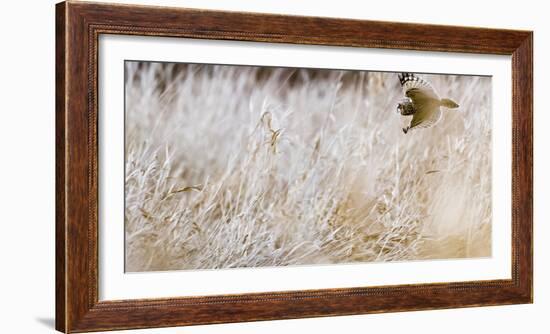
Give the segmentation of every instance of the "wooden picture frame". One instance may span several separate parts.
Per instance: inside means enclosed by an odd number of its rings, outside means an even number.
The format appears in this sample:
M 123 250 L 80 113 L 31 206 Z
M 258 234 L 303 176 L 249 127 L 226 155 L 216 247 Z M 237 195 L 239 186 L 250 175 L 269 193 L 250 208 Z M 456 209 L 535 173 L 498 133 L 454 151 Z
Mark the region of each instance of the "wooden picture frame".
M 401 23 L 199 10 L 191 9 L 119 5 L 66 1 L 56 6 L 56 329 L 63 332 L 79 332 L 297 318 L 527 303 L 533 300 L 532 200 L 533 182 L 533 33 L 528 31 L 504 30 Z M 98 103 L 98 37 L 102 34 L 182 37 L 204 39 L 252 41 L 356 47 L 508 55 L 512 57 L 512 228 L 512 279 L 349 288 L 195 297 L 112 301 L 98 301 Z

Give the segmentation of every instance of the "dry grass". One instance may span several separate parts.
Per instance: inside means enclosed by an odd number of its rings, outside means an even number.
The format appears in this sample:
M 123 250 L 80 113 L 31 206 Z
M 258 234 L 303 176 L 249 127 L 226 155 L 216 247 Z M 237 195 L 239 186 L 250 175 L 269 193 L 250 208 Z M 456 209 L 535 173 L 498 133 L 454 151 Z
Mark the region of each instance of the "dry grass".
M 129 61 L 126 66 L 126 271 L 137 271 L 247 267 L 475 257 L 491 255 L 491 78 L 424 75 L 443 96 L 451 97 L 461 105 L 460 110 L 447 112 L 436 127 L 403 134 L 401 129 L 409 120 L 395 113 L 396 102 L 403 96 L 395 73 L 296 70 L 204 65 L 143 64 Z

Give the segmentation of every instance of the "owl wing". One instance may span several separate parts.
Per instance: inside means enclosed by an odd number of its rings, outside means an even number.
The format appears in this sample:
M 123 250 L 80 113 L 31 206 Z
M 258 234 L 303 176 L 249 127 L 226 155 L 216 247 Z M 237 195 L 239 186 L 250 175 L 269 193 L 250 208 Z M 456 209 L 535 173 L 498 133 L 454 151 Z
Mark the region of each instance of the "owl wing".
M 411 92 L 420 92 L 427 97 L 439 99 L 439 97 L 437 93 L 430 83 L 418 76 L 412 73 L 399 73 L 398 76 L 401 85 L 403 89 L 403 93 L 412 99 L 412 97 L 408 95 L 413 93 Z
M 409 127 L 411 128 L 427 128 L 432 126 L 440 120 L 441 116 L 441 111 L 438 105 L 433 107 L 429 108 L 418 109 L 411 120 Z

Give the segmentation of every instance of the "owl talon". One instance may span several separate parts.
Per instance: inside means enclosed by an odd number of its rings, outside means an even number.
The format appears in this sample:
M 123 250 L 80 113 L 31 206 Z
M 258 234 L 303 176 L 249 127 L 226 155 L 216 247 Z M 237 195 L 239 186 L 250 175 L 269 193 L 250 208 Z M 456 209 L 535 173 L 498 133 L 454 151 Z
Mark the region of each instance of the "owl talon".
M 409 129 L 409 127 L 404 128 L 402 129 L 404 133 L 404 134 L 408 134 L 407 133 Z

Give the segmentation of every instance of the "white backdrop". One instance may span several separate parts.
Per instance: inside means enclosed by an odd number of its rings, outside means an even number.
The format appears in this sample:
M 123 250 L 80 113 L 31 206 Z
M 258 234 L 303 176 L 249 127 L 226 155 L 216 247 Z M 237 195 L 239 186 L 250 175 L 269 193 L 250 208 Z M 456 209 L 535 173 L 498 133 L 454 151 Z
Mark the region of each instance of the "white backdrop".
M 0 263 L 2 270 L 0 281 L 0 328 L 1 332 L 42 333 L 53 332 L 54 302 L 54 50 L 54 0 L 31 0 L 23 2 L 5 2 L 0 5 L 0 25 L 2 48 L 0 55 L 0 152 Z M 440 1 L 417 1 L 397 0 L 371 3 L 348 0 L 333 1 L 249 0 L 216 1 L 212 0 L 149 0 L 145 1 L 131 0 L 132 3 L 166 4 L 190 7 L 339 17 L 523 29 L 535 30 L 535 305 L 492 307 L 294 320 L 135 331 L 140 333 L 252 333 L 307 332 L 332 333 L 336 331 L 351 333 L 379 332 L 438 333 L 490 332 L 511 333 L 522 331 L 533 333 L 545 333 L 548 327 L 544 317 L 550 307 L 550 271 L 542 257 L 550 252 L 550 243 L 542 238 L 550 235 L 548 224 L 550 209 L 545 201 L 550 195 L 548 188 L 550 161 L 544 148 L 550 140 L 550 132 L 545 129 L 545 121 L 550 121 L 544 100 L 545 92 L 550 86 L 543 74 L 549 73 L 550 45 L 550 25 L 546 17 L 543 2 L 525 1 L 520 6 L 502 1 L 489 3 L 465 0 L 450 4 Z

